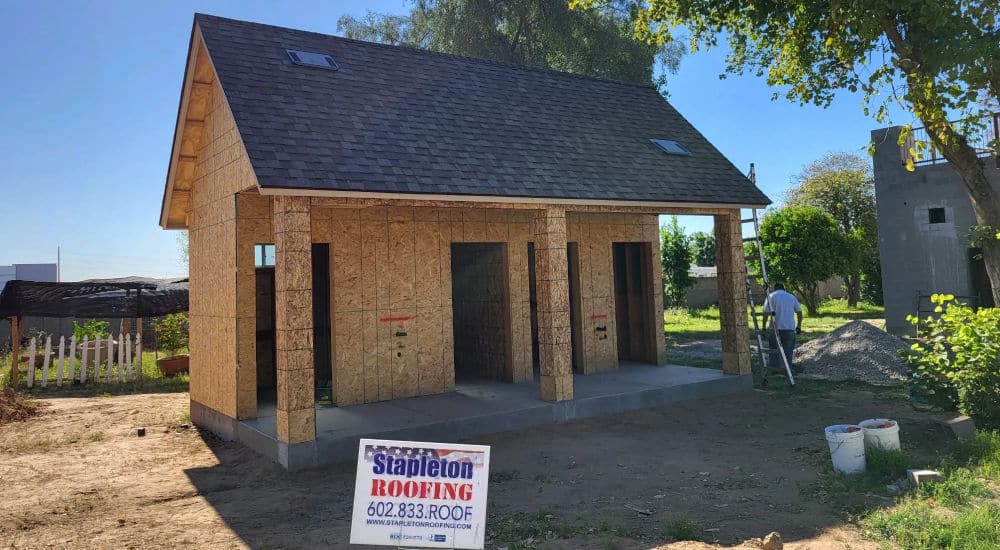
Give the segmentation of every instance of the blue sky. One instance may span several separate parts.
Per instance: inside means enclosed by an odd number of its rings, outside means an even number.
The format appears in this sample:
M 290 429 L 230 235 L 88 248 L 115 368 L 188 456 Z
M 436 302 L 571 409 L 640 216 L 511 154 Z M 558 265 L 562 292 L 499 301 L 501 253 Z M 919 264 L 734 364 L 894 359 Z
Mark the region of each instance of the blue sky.
M 57 246 L 61 247 L 63 280 L 134 275 L 159 276 L 184 275 L 174 233 L 161 230 L 157 224 L 193 13 L 197 11 L 333 34 L 340 14 L 362 14 L 367 9 L 402 12 L 407 8 L 403 0 L 360 2 L 330 1 L 174 1 L 166 2 L 49 2 L 0 2 L 0 19 L 7 24 L 0 38 L 0 51 L 8 52 L 0 69 L 0 220 L 5 224 L 0 249 L 0 264 L 55 261 Z M 684 59 L 679 73 L 670 77 L 671 103 L 743 171 L 756 162 L 760 187 L 777 201 L 801 166 L 829 151 L 855 151 L 863 154 L 874 122 L 861 114 L 860 96 L 842 95 L 831 108 L 801 107 L 783 100 L 771 101 L 772 88 L 753 76 L 717 78 L 723 67 L 723 51 L 693 54 Z M 685 217 L 682 221 L 690 230 L 711 230 L 710 219 Z M 896 123 L 910 122 L 908 116 L 897 114 Z

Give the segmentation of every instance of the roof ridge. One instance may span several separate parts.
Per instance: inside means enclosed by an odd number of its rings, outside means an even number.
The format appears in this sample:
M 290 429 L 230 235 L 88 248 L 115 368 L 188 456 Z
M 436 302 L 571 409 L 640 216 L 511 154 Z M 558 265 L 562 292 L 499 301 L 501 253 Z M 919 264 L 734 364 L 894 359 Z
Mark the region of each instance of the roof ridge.
M 302 33 L 354 43 L 388 49 L 411 51 L 418 53 L 493 66 L 543 73 L 549 73 L 561 76 L 571 77 L 612 84 L 656 90 L 652 83 L 642 84 L 558 70 L 546 67 L 526 65 L 510 62 L 444 52 L 412 46 L 389 44 L 356 39 L 335 35 L 283 26 L 231 18 L 198 12 L 194 14 L 196 22 L 199 17 L 215 19 Z

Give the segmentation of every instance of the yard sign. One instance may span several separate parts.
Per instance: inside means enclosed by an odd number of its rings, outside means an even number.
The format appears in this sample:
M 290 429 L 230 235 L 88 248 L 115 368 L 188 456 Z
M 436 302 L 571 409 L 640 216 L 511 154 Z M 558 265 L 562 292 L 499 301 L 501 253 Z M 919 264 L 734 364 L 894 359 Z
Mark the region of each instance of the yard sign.
M 490 446 L 365 439 L 360 440 L 350 543 L 405 547 L 481 549 L 484 544 Z

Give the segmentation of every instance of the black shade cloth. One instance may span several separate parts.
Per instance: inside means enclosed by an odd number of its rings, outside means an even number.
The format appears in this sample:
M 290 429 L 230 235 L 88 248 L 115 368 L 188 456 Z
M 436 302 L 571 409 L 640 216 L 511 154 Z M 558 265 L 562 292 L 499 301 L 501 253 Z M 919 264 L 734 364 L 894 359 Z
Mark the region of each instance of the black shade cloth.
M 188 279 L 159 279 L 135 277 L 112 279 L 96 279 L 77 282 L 42 282 L 15 280 L 7 282 L 0 297 L 0 319 L 16 316 L 106 318 L 155 317 L 188 310 Z

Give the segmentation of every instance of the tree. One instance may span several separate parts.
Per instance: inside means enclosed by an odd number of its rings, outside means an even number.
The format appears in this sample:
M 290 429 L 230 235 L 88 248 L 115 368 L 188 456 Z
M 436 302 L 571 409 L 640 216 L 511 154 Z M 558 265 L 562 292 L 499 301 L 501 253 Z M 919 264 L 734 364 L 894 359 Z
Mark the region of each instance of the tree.
M 570 10 L 565 0 L 411 0 L 412 8 L 407 16 L 369 12 L 361 19 L 346 15 L 338 19 L 338 32 L 349 38 L 416 47 L 454 54 L 552 69 L 607 79 L 643 84 L 653 83 L 663 92 L 665 83 L 664 73 L 676 71 L 684 50 L 680 43 L 670 40 L 657 44 L 633 37 L 632 28 L 641 10 L 641 3 L 636 0 L 614 0 L 584 9 Z M 654 66 L 661 68 L 660 76 L 654 80 Z
M 878 262 L 878 252 L 874 181 L 868 161 L 857 155 L 845 153 L 831 153 L 807 165 L 797 179 L 798 183 L 786 192 L 785 203 L 790 206 L 814 206 L 831 215 L 849 246 L 848 257 L 838 270 L 838 274 L 844 279 L 849 306 L 856 306 L 861 296 L 862 282 L 865 273 L 871 270 L 871 261 Z
M 997 0 L 869 0 L 865 1 L 791 0 L 750 3 L 738 0 L 648 0 L 634 23 L 636 35 L 659 44 L 671 41 L 671 31 L 682 26 L 690 36 L 690 51 L 717 46 L 720 35 L 726 37 L 730 47 L 725 72 L 740 74 L 748 72 L 765 77 L 769 85 L 783 88 L 786 99 L 825 107 L 831 104 L 839 90 L 864 93 L 864 112 L 882 123 L 888 118 L 889 106 L 895 103 L 912 112 L 925 128 L 934 147 L 961 176 L 979 226 L 1000 232 L 1000 192 L 987 181 L 984 163 L 968 138 L 984 125 L 992 104 L 1000 97 L 1000 23 Z M 995 302 L 1000 304 L 1000 239 L 983 238 L 981 244 Z M 572 0 L 572 5 L 586 8 L 601 4 L 601 0 Z M 899 145 L 906 143 L 909 126 L 905 126 Z M 1000 152 L 1000 140 L 994 139 L 990 147 Z M 914 158 L 921 153 L 913 147 L 908 153 Z
M 692 234 L 690 240 L 691 247 L 695 265 L 701 267 L 710 267 L 715 266 L 716 256 L 716 247 L 714 235 L 699 231 Z
M 810 315 L 817 313 L 820 300 L 818 284 L 834 275 L 850 253 L 849 245 L 832 217 L 818 208 L 810 206 L 788 206 L 765 216 L 761 224 L 761 237 L 769 278 L 772 283 L 782 282 L 800 297 Z M 759 260 L 753 255 L 749 255 L 750 262 L 759 272 Z
M 189 268 L 189 232 L 185 230 L 178 233 L 177 238 L 177 243 L 179 255 L 179 259 L 185 268 Z
M 672 216 L 669 224 L 661 228 L 661 261 L 668 301 L 674 306 L 682 306 L 686 303 L 687 291 L 693 285 L 694 281 L 690 273 L 692 255 L 688 238 L 678 221 L 676 216 Z

